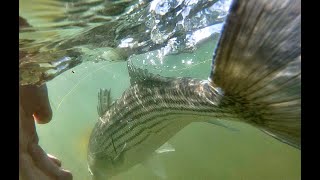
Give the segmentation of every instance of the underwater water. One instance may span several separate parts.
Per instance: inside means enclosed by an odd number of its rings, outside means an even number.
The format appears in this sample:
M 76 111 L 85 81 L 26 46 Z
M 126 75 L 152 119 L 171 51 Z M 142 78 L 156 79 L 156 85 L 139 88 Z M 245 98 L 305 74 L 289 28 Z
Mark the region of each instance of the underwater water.
M 301 155 L 300 151 L 269 136 L 257 129 L 243 123 L 223 121 L 225 125 L 237 129 L 236 131 L 206 123 L 192 123 L 172 137 L 168 143 L 175 149 L 167 152 L 158 153 L 152 156 L 147 165 L 139 164 L 127 171 L 110 179 L 159 179 L 180 180 L 184 179 L 191 180 L 197 179 L 246 180 L 267 179 L 280 180 L 298 180 L 301 176 Z M 88 62 L 65 72 L 48 83 L 49 96 L 54 115 L 52 121 L 45 125 L 37 125 L 37 129 L 40 139 L 40 144 L 47 152 L 59 157 L 63 163 L 63 167 L 73 172 L 74 180 L 86 180 L 90 178 L 87 166 L 87 145 L 91 131 L 98 118 L 97 109 L 97 95 L 99 88 L 111 88 L 111 95 L 115 100 L 130 85 L 126 62 L 106 62 L 96 63 Z M 176 66 L 171 65 L 168 69 L 162 68 L 161 75 L 174 76 L 185 76 L 201 78 L 206 78 L 209 74 L 213 50 L 216 42 L 210 41 L 203 44 L 193 53 L 184 53 L 177 55 L 171 55 L 164 58 L 164 62 L 169 62 L 175 59 Z M 186 63 L 193 59 L 198 59 L 197 63 Z M 149 68 L 150 72 L 161 72 L 156 69 Z M 141 56 L 133 58 L 133 60 L 147 57 Z
M 20 84 L 46 83 L 53 112 L 53 117 L 50 123 L 43 125 L 36 124 L 40 145 L 46 152 L 59 158 L 62 162 L 62 167 L 71 171 L 75 180 L 87 180 L 91 179 L 88 167 L 87 153 L 90 134 L 99 117 L 97 110 L 99 88 L 110 89 L 112 100 L 118 99 L 130 85 L 127 61 L 131 61 L 136 68 L 146 69 L 151 73 L 167 77 L 189 77 L 203 79 L 207 79 L 211 70 L 212 59 L 223 23 L 232 0 L 215 0 L 211 1 L 203 0 L 111 0 L 20 0 L 19 16 L 26 18 L 31 27 L 22 28 L 19 34 L 19 51 L 22 57 L 19 61 L 20 78 Z M 256 128 L 244 123 L 220 119 L 226 127 L 202 122 L 194 122 L 184 128 L 171 138 L 147 160 L 109 179 L 112 180 L 147 180 L 151 179 L 160 180 L 196 180 L 200 179 L 237 180 L 301 180 L 301 151 L 293 147 L 279 141 Z

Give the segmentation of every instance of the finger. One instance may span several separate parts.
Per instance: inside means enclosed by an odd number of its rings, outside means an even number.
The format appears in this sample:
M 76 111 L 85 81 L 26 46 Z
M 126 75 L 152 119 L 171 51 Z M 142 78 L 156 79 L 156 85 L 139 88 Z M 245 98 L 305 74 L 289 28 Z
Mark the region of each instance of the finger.
M 20 154 L 19 157 L 19 170 L 20 176 L 27 180 L 31 179 L 35 179 L 35 174 L 30 163 L 29 164 L 30 160 L 26 155 L 23 154 Z
M 37 179 L 48 180 L 52 180 L 55 178 L 50 177 L 44 173 L 39 170 L 34 164 L 32 159 L 28 154 L 24 153 L 20 154 L 19 155 L 19 176 L 24 180 L 33 180 Z
M 29 146 L 29 152 L 33 159 L 33 160 L 37 167 L 43 171 L 58 179 L 65 180 L 71 180 L 72 178 L 72 174 L 68 171 L 61 169 L 54 163 L 50 160 L 49 159 L 47 155 L 41 147 L 37 144 L 33 144 Z
M 49 100 L 47 86 L 44 84 L 36 89 L 35 94 L 36 92 L 35 97 L 37 101 L 37 105 L 38 105 L 35 109 L 34 114 L 33 114 L 37 123 L 41 124 L 48 123 L 52 118 L 52 111 Z
M 61 161 L 59 159 L 52 155 L 48 154 L 47 153 L 48 158 L 58 166 L 61 167 Z
M 72 173 L 70 171 L 63 169 L 60 170 L 64 173 L 60 173 L 60 176 L 57 177 L 58 180 L 72 180 L 73 178 Z
M 35 125 L 34 118 L 33 120 L 32 116 L 28 116 L 21 105 L 20 103 L 19 105 L 19 141 L 21 146 L 25 148 L 23 149 L 27 149 L 27 146 L 30 142 L 38 144 L 39 140 L 36 130 Z
M 35 120 L 39 123 L 41 124 L 46 123 L 50 121 L 52 117 L 52 111 L 49 100 L 48 96 L 48 92 L 45 84 L 39 87 L 34 85 L 32 85 L 20 86 L 20 100 L 23 107 L 27 115 L 34 116 Z

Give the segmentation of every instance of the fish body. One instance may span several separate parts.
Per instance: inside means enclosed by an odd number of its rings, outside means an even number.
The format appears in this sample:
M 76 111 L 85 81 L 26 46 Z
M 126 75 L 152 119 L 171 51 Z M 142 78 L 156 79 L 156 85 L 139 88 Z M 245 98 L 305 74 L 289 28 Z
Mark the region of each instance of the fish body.
M 188 78 L 169 78 L 151 74 L 146 71 L 134 68 L 129 62 L 128 68 L 131 81 L 131 85 L 123 94 L 120 99 L 110 104 L 110 91 L 105 92 L 107 99 L 100 99 L 99 111 L 101 116 L 93 130 L 89 142 L 88 159 L 89 169 L 95 179 L 106 179 L 128 169 L 133 166 L 144 161 L 157 149 L 183 128 L 193 122 L 204 122 L 210 119 L 226 119 L 248 123 L 260 129 L 270 135 L 296 148 L 300 148 L 301 140 L 301 52 L 301 4 L 300 0 L 234 0 L 232 4 L 213 59 L 212 70 L 207 80 Z
M 126 170 L 149 157 L 156 150 L 178 132 L 192 122 L 204 122 L 211 118 L 227 117 L 226 112 L 220 109 L 220 98 L 223 97 L 220 92 L 211 87 L 209 81 L 189 78 L 161 78 L 152 80 L 155 81 L 148 85 L 141 83 L 136 83 L 124 92 L 120 99 L 113 103 L 96 124 L 90 138 L 88 160 L 90 164 L 95 164 L 94 168 L 90 167 L 90 171 L 97 176 L 101 172 L 110 176 Z

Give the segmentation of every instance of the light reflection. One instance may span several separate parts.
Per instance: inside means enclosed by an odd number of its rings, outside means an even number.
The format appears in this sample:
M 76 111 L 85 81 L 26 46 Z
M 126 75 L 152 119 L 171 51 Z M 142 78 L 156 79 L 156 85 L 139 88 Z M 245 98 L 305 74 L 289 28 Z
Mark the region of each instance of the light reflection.
M 192 44 L 196 44 L 200 41 L 205 39 L 209 37 L 213 34 L 216 33 L 220 33 L 222 29 L 223 25 L 223 23 L 219 23 L 202 29 L 196 31 L 191 34 L 187 35 L 187 37 L 190 42 L 189 46 L 190 45 L 191 47 L 191 43 L 193 47 L 194 45 Z
M 122 39 L 120 44 L 119 45 L 120 48 L 130 47 L 130 45 L 134 39 L 132 38 L 128 38 L 126 39 Z
M 187 63 L 189 65 L 193 63 L 192 60 L 188 60 Z
M 214 11 L 218 11 L 219 13 L 218 19 L 219 18 L 223 18 L 227 15 L 227 11 L 228 12 L 232 1 L 230 0 L 221 0 L 217 2 L 214 5 L 209 8 L 209 10 Z

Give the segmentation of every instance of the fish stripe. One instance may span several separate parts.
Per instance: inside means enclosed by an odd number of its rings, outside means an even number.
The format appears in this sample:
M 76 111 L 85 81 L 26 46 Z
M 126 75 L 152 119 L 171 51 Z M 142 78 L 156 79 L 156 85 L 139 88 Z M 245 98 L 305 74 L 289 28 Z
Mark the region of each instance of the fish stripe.
M 145 130 L 155 128 L 164 119 L 161 117 L 166 117 L 170 115 L 186 115 L 190 117 L 190 115 L 195 115 L 196 119 L 200 116 L 211 117 L 226 117 L 228 113 L 225 108 L 223 111 L 219 108 L 216 100 L 218 96 L 211 96 L 211 100 L 204 101 L 200 94 L 196 93 L 198 91 L 189 92 L 188 99 L 184 93 L 180 93 L 183 89 L 166 89 L 161 91 L 157 88 L 155 88 L 151 91 L 148 89 L 139 87 L 139 85 L 135 85 L 126 91 L 120 100 L 122 102 L 132 102 L 130 105 L 124 106 L 115 102 L 112 108 L 114 113 L 111 115 L 114 120 L 111 124 L 110 126 L 105 126 L 103 120 L 99 122 L 101 128 L 97 128 L 97 133 L 99 136 L 95 135 L 95 138 L 99 138 L 100 147 L 99 151 L 103 151 L 109 155 L 111 153 L 116 154 L 117 150 L 132 141 Z M 194 88 L 198 88 L 202 85 L 201 81 L 189 78 L 191 79 L 183 82 L 193 82 Z M 161 101 L 154 102 L 154 94 L 157 94 Z M 141 98 L 133 95 L 137 90 L 139 91 Z M 235 118 L 237 116 L 229 114 L 230 118 Z M 145 106 L 141 109 L 141 103 Z M 121 113 L 125 109 L 126 113 Z M 188 87 L 191 91 L 193 88 Z M 124 125 L 119 125 L 120 122 Z M 215 104 L 216 108 L 212 105 Z M 214 99 L 215 103 L 212 103 Z M 132 119 L 129 122 L 128 119 Z M 126 148 L 130 148 L 127 145 Z M 176 95 L 180 94 L 180 96 Z

